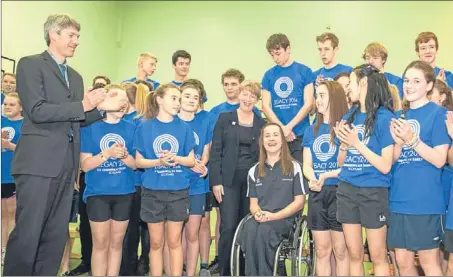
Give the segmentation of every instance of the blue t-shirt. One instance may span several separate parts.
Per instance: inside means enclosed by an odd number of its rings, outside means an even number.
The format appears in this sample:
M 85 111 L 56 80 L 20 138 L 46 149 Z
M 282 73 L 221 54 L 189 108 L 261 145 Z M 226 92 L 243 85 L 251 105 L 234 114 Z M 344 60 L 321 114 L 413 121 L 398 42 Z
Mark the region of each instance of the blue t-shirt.
M 161 84 L 157 81 L 147 78 L 146 82 L 152 83 L 152 84 L 155 91 L 159 86 Z M 121 83 L 127 82 L 131 82 L 135 83 L 137 80 L 136 76 L 131 78 L 123 81 Z
M 209 112 L 209 116 L 210 120 L 209 125 L 210 125 L 211 135 L 212 135 L 216 123 L 221 113 L 230 112 L 238 109 L 240 105 L 239 103 L 235 104 L 231 104 L 227 102 L 224 102 L 212 108 Z M 260 118 L 262 117 L 261 113 L 257 107 L 255 106 L 253 110 Z
M 183 83 L 184 82 L 178 82 L 174 80 L 170 82 L 176 86 L 180 87 Z M 206 103 L 208 100 L 207 93 L 205 93 L 205 95 L 203 99 L 203 103 Z
M 324 67 L 322 67 L 313 73 L 315 77 L 315 81 L 313 82 L 316 82 L 316 78 L 320 75 L 322 75 L 326 81 L 333 81 L 336 77 L 338 75 L 341 73 L 345 72 L 350 73 L 352 72 L 353 68 L 349 66 L 341 64 L 338 64 L 333 67 L 329 69 L 327 69 Z
M 1 116 L 1 129 L 2 133 L 6 131 L 8 134 L 8 139 L 12 144 L 17 144 L 21 133 L 21 127 L 23 123 L 23 119 L 13 121 L 8 119 L 7 117 Z M 9 183 L 14 183 L 14 179 L 11 174 L 11 167 L 14 151 L 5 148 L 4 150 L 2 147 L 1 160 L 1 180 L 2 184 Z
M 3 92 L 1 92 L 1 104 L 5 103 L 4 102 L 5 96 Z
M 145 120 L 137 129 L 135 136 L 135 142 L 134 149 L 140 153 L 146 159 L 155 160 L 159 158 L 165 149 L 176 155 L 184 157 L 189 155 L 191 151 L 195 148 L 195 140 L 192 129 L 176 115 L 173 120 L 167 123 L 159 121 L 157 118 L 150 120 Z M 172 167 L 162 166 L 144 169 L 142 176 L 142 185 L 147 188 L 153 190 L 163 190 L 170 191 L 187 189 L 189 186 L 188 174 L 190 169 L 180 165 Z
M 442 171 L 441 181 L 442 183 L 444 194 L 445 204 L 448 206 L 450 199 L 450 195 L 453 179 L 453 169 L 451 165 L 447 164 L 448 165 L 445 165 Z
M 123 119 L 129 122 L 134 123 L 134 119 L 137 114 L 137 111 L 134 111 L 128 114 L 125 114 L 123 117 Z
M 449 71 L 445 70 L 445 74 L 446 80 L 447 85 L 452 89 L 453 89 L 453 73 Z M 442 68 L 436 67 L 434 68 L 435 76 L 437 77 L 441 69 Z
M 191 128 L 193 132 L 195 140 L 195 146 L 194 150 L 195 158 L 199 160 L 202 159 L 204 147 L 210 143 L 211 139 L 209 127 L 209 118 L 200 116 L 196 116 L 193 120 L 189 121 L 185 121 Z M 205 193 L 209 191 L 207 184 L 207 178 L 201 178 L 199 174 L 189 170 L 188 173 L 188 177 L 190 181 L 189 191 L 189 195 L 195 195 Z
M 391 174 L 384 174 L 377 169 L 356 149 L 352 147 L 349 147 L 339 176 L 339 180 L 358 187 L 389 187 L 391 182 Z M 382 155 L 382 149 L 395 143 L 389 131 L 390 122 L 394 115 L 392 112 L 381 106 L 376 113 L 375 126 L 373 133 L 364 139 L 366 114 L 358 111 L 352 123 L 357 128 L 360 140 L 373 152 L 378 155 Z M 348 113 L 342 119 L 347 120 L 357 107 L 353 106 Z M 335 142 L 339 142 L 337 138 Z
M 271 98 L 271 106 L 273 111 L 282 124 L 286 125 L 292 120 L 304 105 L 304 88 L 315 81 L 316 77 L 310 68 L 297 62 L 293 62 L 289 67 L 282 67 L 277 65 L 268 70 L 264 75 L 262 82 L 262 87 L 270 92 Z M 309 116 L 307 115 L 303 120 L 294 127 L 293 131 L 296 136 L 302 136 L 305 130 L 309 125 Z
M 98 167 L 87 172 L 85 177 L 86 188 L 82 199 L 86 202 L 88 197 L 103 195 L 125 195 L 135 192 L 134 181 L 134 171 L 119 159 L 111 158 Z M 136 128 L 135 125 L 124 120 L 121 120 L 117 123 L 113 124 L 101 121 L 96 122 L 86 127 L 81 128 L 81 153 L 90 153 L 94 156 L 109 148 L 115 143 L 123 144 L 126 147 L 129 154 L 134 156 L 133 147 L 134 133 Z
M 399 92 L 400 97 L 402 100 L 404 96 L 403 87 L 403 81 L 404 79 L 390 73 L 386 72 L 385 71 L 384 75 L 390 84 L 391 84 L 397 87 Z
M 446 209 L 441 178 L 442 170 L 433 165 L 421 157 L 415 150 L 403 146 L 400 156 L 394 165 L 392 185 L 390 189 L 390 211 L 395 213 L 423 215 L 426 214 L 444 214 Z M 405 114 L 405 118 L 409 123 L 413 131 L 424 143 L 430 147 L 434 147 L 451 143 L 445 123 L 446 113 L 446 109 L 429 101 L 426 105 L 416 109 L 409 109 Z M 399 112 L 394 115 L 399 117 L 401 113 Z
M 314 125 L 308 127 L 304 133 L 302 145 L 310 149 L 315 176 L 319 181 L 319 176 L 320 174 L 338 169 L 338 164 L 337 160 L 339 151 L 339 147 L 333 142 L 331 143 L 330 125 L 323 123 L 320 126 L 320 127 L 316 136 L 314 134 Z M 329 178 L 325 180 L 324 185 L 338 185 L 338 178 Z

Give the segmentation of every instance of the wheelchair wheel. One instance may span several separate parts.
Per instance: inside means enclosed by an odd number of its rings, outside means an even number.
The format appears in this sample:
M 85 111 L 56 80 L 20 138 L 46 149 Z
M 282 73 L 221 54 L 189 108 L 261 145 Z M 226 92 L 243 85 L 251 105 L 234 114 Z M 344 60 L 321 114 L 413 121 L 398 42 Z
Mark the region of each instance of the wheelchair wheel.
M 293 240 L 293 248 L 291 268 L 292 268 L 291 275 L 294 276 L 314 276 L 315 272 L 316 257 L 315 252 L 315 247 L 313 238 L 311 233 L 308 228 L 308 224 L 305 216 L 303 216 L 301 220 L 301 224 L 297 226 L 299 231 L 294 233 L 299 237 Z
M 282 249 L 284 242 L 280 242 L 280 243 L 277 248 L 274 259 L 273 274 L 273 276 L 279 276 L 278 271 L 279 267 L 279 263 L 280 263 L 282 259 L 281 260 L 281 255 Z M 283 263 L 285 261 L 284 257 L 283 259 Z
M 243 218 L 236 229 L 233 240 L 230 262 L 230 270 L 231 276 L 240 276 L 240 263 L 241 247 L 239 243 L 239 237 L 242 232 L 243 229 L 245 224 L 248 220 L 252 218 L 252 215 L 249 214 Z

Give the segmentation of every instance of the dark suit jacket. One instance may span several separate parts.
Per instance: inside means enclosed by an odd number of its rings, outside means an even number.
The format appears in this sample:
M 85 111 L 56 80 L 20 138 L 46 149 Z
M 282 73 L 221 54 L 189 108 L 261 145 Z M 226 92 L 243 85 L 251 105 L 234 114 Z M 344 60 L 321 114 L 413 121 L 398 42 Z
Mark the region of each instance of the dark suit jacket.
M 232 183 L 236 167 L 237 157 L 238 159 L 239 135 L 239 123 L 237 110 L 225 113 L 221 113 L 215 126 L 214 131 L 210 156 L 210 170 L 209 175 L 211 187 L 215 185 L 222 185 L 230 187 L 234 185 Z M 258 161 L 259 153 L 259 139 L 261 132 L 261 128 L 265 125 L 265 121 L 254 113 L 253 131 L 252 129 L 253 136 L 252 140 L 251 155 L 253 161 Z
M 12 175 L 23 174 L 47 177 L 57 177 L 62 170 L 68 147 L 74 147 L 74 169 L 79 168 L 80 150 L 80 125 L 88 125 L 102 118 L 98 109 L 85 113 L 82 104 L 84 89 L 82 77 L 75 70 L 68 66 L 67 71 L 69 83 L 69 89 L 57 64 L 49 53 L 46 51 L 40 54 L 21 58 L 18 63 L 17 70 L 17 90 L 22 101 L 24 121 L 21 131 L 21 136 L 16 147 L 11 170 Z M 72 126 L 74 137 L 73 144 L 70 144 L 68 135 Z

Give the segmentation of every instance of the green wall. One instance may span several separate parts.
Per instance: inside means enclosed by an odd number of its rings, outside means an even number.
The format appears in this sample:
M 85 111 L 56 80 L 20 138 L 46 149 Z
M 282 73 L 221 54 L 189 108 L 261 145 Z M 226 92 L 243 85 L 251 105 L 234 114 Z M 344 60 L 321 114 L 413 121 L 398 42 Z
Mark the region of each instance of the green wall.
M 116 13 L 118 6 L 116 2 L 99 1 L 83 2 L 41 1 L 2 1 L 2 55 L 14 58 L 17 62 L 21 57 L 42 52 L 47 48 L 44 38 L 43 25 L 48 15 L 54 13 L 68 13 L 77 19 L 81 25 L 80 44 L 74 57 L 68 63 L 77 70 L 84 78 L 85 86 L 91 85 L 91 81 L 94 76 L 101 73 L 110 76 L 115 76 L 118 65 L 116 57 L 118 49 L 116 44 L 117 32 L 117 26 Z
M 438 65 L 453 71 L 453 2 L 428 1 L 422 2 L 368 2 L 362 1 L 340 2 L 331 1 L 327 2 L 288 2 L 284 1 L 248 2 L 192 2 L 138 1 L 100 2 L 2 2 L 2 54 L 16 58 L 41 51 L 45 48 L 42 26 L 48 14 L 54 12 L 66 12 L 77 18 L 82 23 L 81 43 L 75 57 L 70 62 L 83 76 L 87 84 L 95 74 L 102 73 L 108 75 L 116 82 L 136 74 L 136 60 L 139 53 L 146 51 L 152 52 L 160 59 L 154 78 L 163 83 L 173 80 L 173 71 L 171 65 L 171 54 L 178 49 L 184 49 L 190 52 L 193 58 L 190 76 L 203 80 L 209 94 L 208 108 L 224 100 L 220 79 L 221 73 L 233 66 L 243 71 L 248 79 L 261 80 L 263 73 L 274 64 L 265 49 L 266 38 L 273 33 L 282 32 L 288 35 L 292 44 L 293 58 L 315 69 L 321 66 L 317 51 L 315 37 L 326 30 L 327 25 L 340 39 L 339 62 L 356 65 L 362 62 L 360 57 L 365 46 L 372 41 L 382 42 L 390 52 L 386 67 L 387 71 L 400 75 L 408 63 L 417 58 L 414 49 L 414 39 L 422 31 L 433 31 L 438 35 L 440 42 Z

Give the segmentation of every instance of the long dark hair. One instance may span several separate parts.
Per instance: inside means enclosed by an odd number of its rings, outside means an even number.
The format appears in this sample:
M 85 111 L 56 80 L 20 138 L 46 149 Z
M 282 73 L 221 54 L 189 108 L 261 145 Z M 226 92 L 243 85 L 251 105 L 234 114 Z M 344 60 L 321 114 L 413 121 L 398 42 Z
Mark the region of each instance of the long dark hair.
M 282 173 L 284 176 L 288 176 L 293 173 L 293 165 L 292 163 L 293 159 L 290 153 L 290 151 L 281 126 L 275 123 L 268 123 L 261 129 L 261 133 L 259 141 L 260 153 L 259 152 L 258 174 L 261 179 L 265 176 L 265 163 L 267 158 L 267 154 L 266 150 L 264 146 L 264 130 L 270 126 L 277 126 L 279 130 L 281 137 L 282 143 L 282 147 L 280 155 L 280 161 Z
M 365 100 L 366 118 L 364 123 L 365 133 L 363 138 L 369 137 L 374 132 L 377 112 L 380 107 L 383 107 L 392 112 L 394 111 L 393 106 L 393 102 L 390 89 L 389 84 L 384 74 L 380 73 L 379 69 L 370 64 L 364 64 L 357 67 L 353 70 L 357 77 L 357 82 L 366 77 L 367 77 L 367 92 Z M 346 122 L 350 125 L 354 121 L 355 117 L 360 110 L 360 101 L 358 101 L 357 106 Z
M 331 144 L 333 144 L 335 136 L 334 128 L 337 122 L 340 122 L 343 116 L 347 113 L 348 109 L 347 101 L 345 93 L 340 83 L 336 81 L 321 81 L 318 86 L 325 85 L 327 88 L 329 96 L 329 117 L 330 121 L 329 123 L 331 138 Z M 323 115 L 317 111 L 317 119 L 314 125 L 314 135 L 317 136 L 320 127 L 324 120 Z

